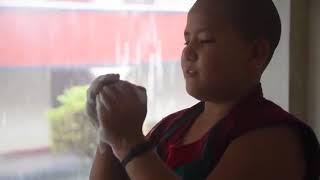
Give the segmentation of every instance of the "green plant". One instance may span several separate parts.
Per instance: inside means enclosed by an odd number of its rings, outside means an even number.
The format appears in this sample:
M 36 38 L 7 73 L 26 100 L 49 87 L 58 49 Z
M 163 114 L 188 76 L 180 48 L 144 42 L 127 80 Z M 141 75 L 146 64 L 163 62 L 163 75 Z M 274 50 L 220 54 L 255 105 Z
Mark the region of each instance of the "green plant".
M 85 111 L 86 93 L 88 86 L 78 86 L 65 90 L 64 94 L 56 97 L 60 104 L 58 107 L 50 109 L 47 115 L 48 115 L 51 133 L 51 137 L 52 145 L 51 149 L 56 152 L 73 153 L 86 156 L 93 157 L 95 151 L 96 145 L 96 134 L 94 128 L 90 122 L 88 117 Z

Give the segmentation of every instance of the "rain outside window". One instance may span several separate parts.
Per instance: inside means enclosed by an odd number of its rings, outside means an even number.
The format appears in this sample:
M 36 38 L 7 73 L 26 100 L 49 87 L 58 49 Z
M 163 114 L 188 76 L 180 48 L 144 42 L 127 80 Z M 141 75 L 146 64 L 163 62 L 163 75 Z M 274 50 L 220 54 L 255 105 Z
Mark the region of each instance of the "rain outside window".
M 148 101 L 148 113 L 143 129 L 144 133 L 148 132 L 155 124 L 168 114 L 193 104 L 194 100 L 185 93 L 184 82 L 180 66 L 180 57 L 184 42 L 183 35 L 187 11 L 195 1 L 193 0 L 55 0 L 0 0 L 0 80 L 1 84 L 0 93 L 0 180 L 87 180 L 96 146 L 96 140 L 95 129 L 90 123 L 84 109 L 87 89 L 90 82 L 99 75 L 110 73 L 119 73 L 122 79 L 147 87 Z

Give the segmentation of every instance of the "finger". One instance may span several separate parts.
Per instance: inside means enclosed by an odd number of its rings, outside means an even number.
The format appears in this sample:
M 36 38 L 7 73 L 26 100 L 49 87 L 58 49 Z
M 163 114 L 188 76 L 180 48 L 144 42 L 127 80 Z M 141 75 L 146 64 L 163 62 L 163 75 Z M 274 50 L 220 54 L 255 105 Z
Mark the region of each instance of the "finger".
M 146 92 L 146 88 L 145 87 L 136 85 L 136 86 L 138 89 L 143 91 Z
M 108 143 L 108 142 L 106 138 L 106 129 L 102 127 L 99 127 L 98 132 L 98 136 L 100 140 L 100 144 L 104 144 L 107 145 L 104 143 Z
M 127 85 L 133 87 L 137 87 L 137 88 L 145 91 L 146 89 L 142 86 L 137 85 L 128 81 L 126 81 L 120 80 L 119 83 L 126 86 Z
M 99 122 L 100 120 L 101 116 L 100 118 L 100 113 L 101 105 L 99 101 L 99 96 L 96 96 L 96 106 L 97 118 Z
M 112 88 L 112 89 L 117 96 L 118 97 L 124 97 L 126 94 L 125 95 L 126 91 L 125 93 L 124 88 L 127 88 L 123 86 L 123 82 L 121 81 L 120 81 L 116 83 L 111 86 L 110 88 Z
M 147 102 L 147 96 L 146 89 L 140 86 L 137 86 L 134 88 L 135 92 L 135 93 L 141 103 L 146 104 Z
M 125 92 L 127 94 L 133 95 L 137 95 L 141 97 L 141 94 L 146 94 L 146 89 L 144 87 L 137 85 L 134 84 L 127 81 L 119 81 L 119 82 L 121 85 L 121 90 Z
M 133 95 L 134 89 L 132 89 L 136 86 L 135 85 L 127 81 L 120 81 L 116 84 L 118 84 L 118 87 L 117 87 L 119 91 L 122 91 L 120 92 L 124 95 L 131 95 L 129 96 Z
M 111 110 L 110 105 L 111 107 L 110 100 L 109 102 L 106 98 L 108 97 L 103 97 L 105 96 L 101 93 L 100 92 L 97 96 L 99 101 L 103 106 L 106 110 L 110 111 Z
M 108 119 L 108 111 L 109 111 L 106 107 L 104 104 L 103 106 L 101 99 L 102 99 L 100 94 L 99 93 L 96 97 L 96 108 L 99 126 L 100 127 L 104 127 L 104 125 L 103 121 L 107 121 L 105 120 Z M 110 105 L 106 105 L 108 106 Z
M 86 112 L 88 116 L 90 121 L 91 121 L 92 125 L 97 128 L 98 126 L 98 124 L 96 112 L 96 107 L 91 105 L 87 102 L 86 105 Z
M 92 95 L 97 95 L 101 89 L 104 85 L 108 85 L 118 81 L 120 77 L 119 76 L 118 74 L 105 74 L 107 75 L 103 75 L 99 77 L 93 82 L 91 88 L 92 86 L 91 92 L 94 94 Z
M 102 89 L 102 91 L 100 91 L 101 97 L 104 101 L 104 102 L 108 104 L 110 109 L 113 107 L 117 106 L 118 102 L 118 98 L 117 100 L 118 95 L 117 95 L 118 93 L 115 87 L 113 86 L 115 85 L 110 85 L 112 86 L 104 86 Z
M 91 84 L 90 88 L 88 89 L 87 98 L 90 103 L 94 103 L 95 99 L 96 96 L 104 85 L 108 85 L 116 82 L 119 81 L 120 76 L 118 75 L 120 74 L 108 74 L 100 76 L 94 80 Z
M 102 115 L 102 110 L 103 112 L 102 107 L 100 100 L 99 99 L 99 95 L 97 95 L 96 98 L 96 110 L 97 114 L 98 126 L 99 128 L 103 125 L 102 120 L 103 116 Z
M 93 97 L 95 96 L 91 95 L 94 93 L 91 93 L 90 86 L 87 90 L 87 103 L 91 104 L 95 104 L 94 98 Z
M 108 147 L 108 145 L 102 141 L 103 142 L 99 142 L 99 150 L 101 154 L 104 154 L 106 151 Z
M 96 98 L 97 94 L 96 91 L 104 84 L 113 83 L 119 80 L 120 76 L 117 74 L 108 74 L 106 75 L 100 76 L 94 80 L 91 84 L 91 85 L 87 91 L 87 104 L 86 102 L 87 108 L 87 113 L 90 117 L 92 119 L 96 121 L 97 121 L 96 102 Z
M 90 86 L 87 92 L 87 99 L 90 100 L 94 101 L 95 100 L 91 98 L 93 98 L 95 93 L 94 93 L 98 87 L 99 83 L 104 76 L 105 75 L 101 76 L 100 76 L 95 79 L 91 82 Z
M 97 95 L 101 90 L 104 86 L 108 86 L 113 84 L 119 81 L 119 76 L 113 75 L 114 76 L 109 76 L 107 75 L 99 81 L 99 83 L 93 93 L 95 93 Z
M 129 92 L 133 94 L 132 95 L 136 96 L 139 100 L 141 102 L 144 104 L 148 103 L 147 102 L 147 98 L 146 89 L 144 87 L 133 84 L 129 82 L 127 82 L 127 85 L 128 87 L 124 89 L 128 89 L 127 88 L 131 91 Z

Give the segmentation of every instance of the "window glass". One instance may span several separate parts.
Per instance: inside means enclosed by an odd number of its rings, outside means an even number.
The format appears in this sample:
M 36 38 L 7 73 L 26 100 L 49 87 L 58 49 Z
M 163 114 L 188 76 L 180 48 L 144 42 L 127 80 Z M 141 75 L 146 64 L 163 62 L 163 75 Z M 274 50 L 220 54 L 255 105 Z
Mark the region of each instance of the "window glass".
M 89 122 L 84 110 L 85 94 L 90 82 L 99 75 L 110 73 L 119 73 L 121 78 L 146 87 L 148 95 L 148 113 L 143 129 L 146 134 L 152 126 L 168 114 L 191 105 L 196 102 L 185 93 L 183 77 L 180 68 L 180 57 L 184 42 L 183 35 L 187 11 L 195 1 L 191 0 L 52 0 L 0 0 L 0 80 L 1 84 L 0 93 L 0 180 L 87 180 L 96 143 L 95 130 Z

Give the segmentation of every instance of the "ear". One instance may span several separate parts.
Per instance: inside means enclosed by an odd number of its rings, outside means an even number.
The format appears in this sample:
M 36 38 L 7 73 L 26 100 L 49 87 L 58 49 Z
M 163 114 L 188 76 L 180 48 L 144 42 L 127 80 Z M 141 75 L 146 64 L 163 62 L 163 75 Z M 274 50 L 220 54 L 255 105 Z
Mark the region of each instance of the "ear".
M 264 38 L 260 38 L 256 40 L 254 40 L 252 50 L 252 59 L 253 67 L 261 72 L 264 70 L 269 61 L 271 50 L 270 46 L 270 42 Z

